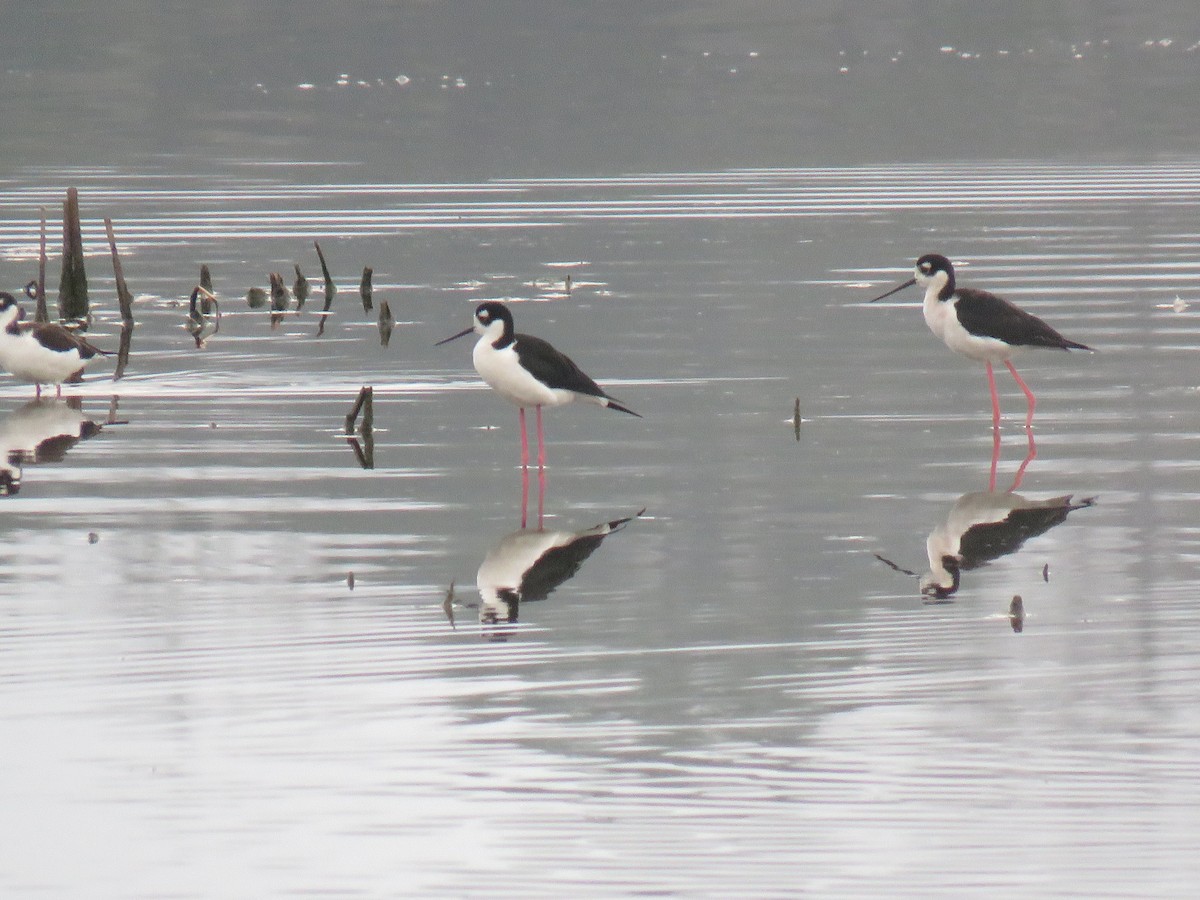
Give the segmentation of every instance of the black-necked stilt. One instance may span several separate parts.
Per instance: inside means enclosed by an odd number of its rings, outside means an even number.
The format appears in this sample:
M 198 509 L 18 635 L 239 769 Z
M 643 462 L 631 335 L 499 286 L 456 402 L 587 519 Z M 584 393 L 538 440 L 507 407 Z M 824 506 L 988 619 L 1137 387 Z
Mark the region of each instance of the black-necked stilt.
M 218 300 L 214 294 L 202 285 L 196 285 L 191 293 L 189 300 L 189 310 L 187 327 L 194 339 L 198 349 L 204 347 L 207 339 L 219 331 L 221 314 Z M 210 322 L 207 317 L 209 311 L 215 311 L 215 318 Z
M 916 283 L 925 288 L 923 309 L 925 321 L 932 332 L 954 351 L 985 364 L 991 396 L 994 427 L 999 428 L 1000 409 L 992 363 L 1003 361 L 1028 400 L 1027 427 L 1032 423 L 1036 400 L 1032 392 L 1018 374 L 1010 359 L 1020 349 L 1026 347 L 1091 350 L 1086 345 L 1066 339 L 1041 319 L 1022 310 L 1003 298 L 982 290 L 957 287 L 953 265 L 946 257 L 936 254 L 925 254 L 917 260 L 913 278 L 868 302 L 876 302 Z
M 559 406 L 582 400 L 636 416 L 641 416 L 613 399 L 569 358 L 542 339 L 514 331 L 512 313 L 503 303 L 485 302 L 476 307 L 473 326 L 436 343 L 442 345 L 473 332 L 482 335 L 473 350 L 473 363 L 478 373 L 488 385 L 503 397 L 518 405 L 521 436 L 522 467 L 527 468 L 529 458 L 524 409 L 535 406 L 538 444 L 538 469 L 545 466 L 545 454 L 542 415 L 542 406 Z
M 930 533 L 925 543 L 930 570 L 920 580 L 921 593 L 945 600 L 959 590 L 961 572 L 981 567 L 999 558 L 1017 551 L 1028 540 L 1044 533 L 1064 521 L 1072 511 L 1094 505 L 1095 498 L 1086 498 L 1074 503 L 1070 494 L 1043 500 L 1031 500 L 1011 492 L 978 491 L 965 494 L 958 498 L 945 520 Z
M 18 493 L 21 482 L 23 465 L 61 462 L 68 450 L 80 441 L 90 438 L 100 432 L 103 424 L 89 419 L 83 414 L 77 398 L 72 400 L 36 398 L 0 419 L 0 495 Z
M 504 536 L 489 550 L 477 572 L 476 584 L 480 594 L 480 623 L 487 625 L 517 623 L 520 602 L 543 600 L 557 588 L 576 574 L 584 562 L 600 545 L 605 538 L 645 512 L 641 510 L 633 516 L 617 519 L 577 532 L 520 529 Z
M 11 294 L 0 291 L 0 365 L 16 378 L 35 384 L 37 395 L 41 396 L 41 384 L 56 384 L 56 394 L 61 396 L 61 383 L 78 378 L 86 365 L 99 355 L 111 355 L 106 351 L 100 350 L 81 337 L 58 324 L 27 324 L 19 322 L 23 312 Z

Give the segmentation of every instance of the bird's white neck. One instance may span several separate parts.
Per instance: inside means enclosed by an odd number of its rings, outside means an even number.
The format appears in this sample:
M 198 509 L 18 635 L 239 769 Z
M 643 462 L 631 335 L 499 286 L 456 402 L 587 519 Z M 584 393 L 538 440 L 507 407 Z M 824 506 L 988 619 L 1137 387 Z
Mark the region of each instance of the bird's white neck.
M 481 345 L 493 345 L 502 338 L 505 330 L 505 323 L 497 318 L 486 325 L 484 325 L 477 321 L 474 327 L 475 332 L 481 336 L 479 343 Z
M 950 313 L 950 306 L 939 298 L 947 283 L 947 275 L 943 272 L 937 272 L 933 276 L 922 279 L 925 291 L 923 302 L 923 314 L 926 322 L 932 332 L 939 337 L 943 337 L 943 326 L 945 317 Z

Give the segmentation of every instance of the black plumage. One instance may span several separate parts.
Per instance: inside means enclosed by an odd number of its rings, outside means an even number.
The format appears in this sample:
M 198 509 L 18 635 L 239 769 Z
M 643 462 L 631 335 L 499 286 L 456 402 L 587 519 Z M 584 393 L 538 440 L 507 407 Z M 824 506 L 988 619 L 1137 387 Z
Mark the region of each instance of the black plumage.
M 1007 300 L 987 291 L 971 288 L 957 288 L 953 292 L 958 320 L 967 331 L 974 336 L 994 338 L 1014 346 L 1028 346 L 1067 350 L 1071 349 L 1090 350 L 1086 345 L 1067 339 L 1041 319 L 1019 308 Z

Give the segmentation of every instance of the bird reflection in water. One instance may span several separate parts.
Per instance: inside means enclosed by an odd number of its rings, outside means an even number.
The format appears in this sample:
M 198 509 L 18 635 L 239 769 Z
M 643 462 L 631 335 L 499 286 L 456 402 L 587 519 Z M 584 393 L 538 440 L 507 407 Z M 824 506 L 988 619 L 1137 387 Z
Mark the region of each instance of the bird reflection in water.
M 78 443 L 99 434 L 104 424 L 89 419 L 82 411 L 82 400 L 76 397 L 65 399 L 42 397 L 31 401 L 18 408 L 0 420 L 0 496 L 16 495 L 20 489 L 23 469 L 27 465 L 61 462 L 68 451 Z M 115 414 L 115 409 L 110 411 L 110 421 Z
M 1031 500 L 1012 492 L 969 492 L 958 498 L 944 521 L 931 531 L 925 543 L 930 570 L 920 579 L 921 593 L 936 600 L 946 600 L 958 591 L 962 572 L 982 567 L 996 559 L 1016 552 L 1028 540 L 1044 533 L 1065 521 L 1072 511 L 1094 505 L 1094 497 L 1073 502 L 1072 495 L 1064 495 L 1043 500 Z
M 1016 552 L 1029 540 L 1064 522 L 1072 511 L 1094 505 L 1096 498 L 1086 498 L 1076 501 L 1068 494 L 1041 500 L 1031 500 L 1017 493 L 1030 464 L 1038 455 L 1031 431 L 1027 429 L 1029 437 L 1027 453 L 1017 470 L 1012 483 L 1006 491 L 996 491 L 1000 445 L 998 432 L 994 431 L 993 450 L 990 464 L 988 490 L 964 493 L 954 503 L 944 521 L 932 530 L 925 541 L 929 568 L 921 577 L 876 553 L 876 558 L 903 574 L 920 578 L 920 593 L 932 602 L 948 601 L 959 589 L 963 572 L 982 567 L 999 558 Z M 1012 617 L 1015 630 L 1021 630 L 1016 623 L 1024 621 L 1023 605 L 1016 600 Z
M 545 599 L 557 588 L 577 574 L 581 566 L 599 547 L 606 537 L 620 530 L 628 523 L 644 514 L 644 509 L 634 515 L 605 522 L 582 531 L 569 531 L 521 528 L 504 536 L 489 549 L 476 574 L 476 585 L 480 595 L 479 620 L 485 635 L 494 640 L 503 640 L 517 622 L 521 604 Z

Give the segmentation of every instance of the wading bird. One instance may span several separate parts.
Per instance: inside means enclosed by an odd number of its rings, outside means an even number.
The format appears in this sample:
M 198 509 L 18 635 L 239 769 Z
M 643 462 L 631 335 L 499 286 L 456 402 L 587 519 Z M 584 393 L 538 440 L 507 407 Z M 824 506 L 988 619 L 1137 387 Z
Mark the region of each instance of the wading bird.
M 521 468 L 528 468 L 529 454 L 525 420 L 525 408 L 535 407 L 538 448 L 538 468 L 545 468 L 545 453 L 542 414 L 542 406 L 560 406 L 581 400 L 639 417 L 636 413 L 614 400 L 568 357 L 540 338 L 515 332 L 511 312 L 504 304 L 492 301 L 480 304 L 476 309 L 472 326 L 436 344 L 440 346 L 474 332 L 481 335 L 473 350 L 473 366 L 486 383 L 504 398 L 518 405 L 521 437 Z
M 52 323 L 33 324 L 20 322 L 22 311 L 13 295 L 0 291 L 0 365 L 17 379 L 35 384 L 37 396 L 41 395 L 41 384 L 55 384 L 57 396 L 61 396 L 61 383 L 75 380 L 82 374 L 84 367 L 99 355 L 112 355 L 95 347 L 78 335 L 58 324 Z
M 1010 358 L 1023 347 L 1092 350 L 1088 346 L 1065 338 L 1041 319 L 1020 309 L 1007 300 L 983 290 L 956 286 L 954 267 L 945 256 L 927 253 L 917 260 L 913 278 L 868 302 L 875 302 L 917 283 L 925 289 L 923 308 L 924 318 L 930 330 L 955 352 L 985 364 L 991 397 L 994 429 L 999 427 L 1000 410 L 992 363 L 1003 361 L 1028 400 L 1027 428 L 1031 425 L 1036 404 L 1035 396 L 1018 374 Z

